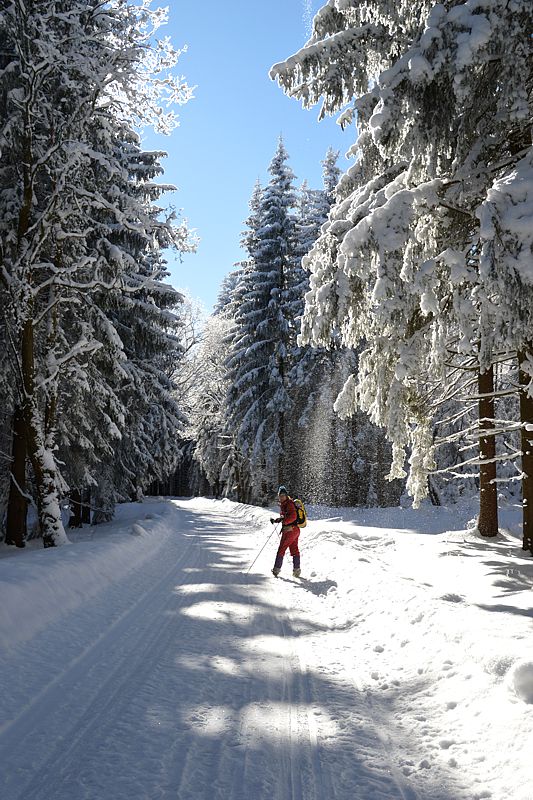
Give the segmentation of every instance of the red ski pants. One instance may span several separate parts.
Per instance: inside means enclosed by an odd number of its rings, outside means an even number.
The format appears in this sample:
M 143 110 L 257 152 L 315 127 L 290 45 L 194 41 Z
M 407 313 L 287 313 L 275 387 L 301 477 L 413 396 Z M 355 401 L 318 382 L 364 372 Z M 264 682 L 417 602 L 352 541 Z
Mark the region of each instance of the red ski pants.
M 282 534 L 275 562 L 276 566 L 281 566 L 286 550 L 289 548 L 291 556 L 295 557 L 299 557 L 298 539 L 299 537 L 300 531 L 299 527 L 295 526 L 289 531 L 285 532 Z

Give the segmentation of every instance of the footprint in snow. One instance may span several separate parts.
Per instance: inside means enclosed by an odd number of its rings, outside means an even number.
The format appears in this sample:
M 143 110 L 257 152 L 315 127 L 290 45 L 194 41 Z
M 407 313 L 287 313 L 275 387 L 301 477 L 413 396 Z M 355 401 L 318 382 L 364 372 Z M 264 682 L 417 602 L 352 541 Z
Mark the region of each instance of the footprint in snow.
M 439 746 L 443 749 L 448 749 L 455 744 L 455 741 L 450 739 L 444 739 L 439 741 Z

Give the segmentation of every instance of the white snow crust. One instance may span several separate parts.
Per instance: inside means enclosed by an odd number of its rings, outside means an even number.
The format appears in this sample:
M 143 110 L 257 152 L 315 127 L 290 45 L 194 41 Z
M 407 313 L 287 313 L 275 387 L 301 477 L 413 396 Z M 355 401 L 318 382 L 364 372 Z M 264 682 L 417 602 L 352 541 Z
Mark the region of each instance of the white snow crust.
M 245 800 L 399 800 L 531 800 L 530 745 L 533 740 L 532 563 L 515 536 L 518 510 L 510 507 L 501 514 L 508 529 L 494 541 L 481 541 L 466 524 L 474 509 L 308 509 L 312 521 L 301 534 L 302 580 L 293 579 L 287 556 L 279 580 L 269 575 L 277 543 L 273 536 L 247 575 L 247 569 L 271 532 L 270 511 L 224 501 L 161 499 L 121 506 L 115 523 L 70 533 L 71 547 L 23 552 L 0 547 L 0 667 L 5 683 L 0 698 L 0 796 L 5 800 Z

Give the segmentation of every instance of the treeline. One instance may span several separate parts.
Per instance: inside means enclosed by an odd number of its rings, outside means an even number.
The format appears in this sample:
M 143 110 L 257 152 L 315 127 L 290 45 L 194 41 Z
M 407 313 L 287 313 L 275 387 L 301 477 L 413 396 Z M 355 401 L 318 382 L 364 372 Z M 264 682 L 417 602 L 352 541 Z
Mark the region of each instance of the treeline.
M 216 492 L 258 501 L 268 497 L 279 479 L 315 500 L 366 504 L 390 500 L 403 482 L 417 506 L 428 494 L 433 502 L 479 491 L 478 532 L 488 537 L 497 535 L 500 497 L 517 499 L 522 490 L 524 548 L 533 551 L 533 233 L 532 63 L 533 8 L 528 0 L 421 2 L 377 0 L 360 5 L 329 1 L 315 16 L 311 38 L 304 48 L 273 68 L 270 76 L 306 107 L 322 102 L 321 116 L 338 113 L 342 127 L 356 126 L 355 163 L 339 180 L 330 162 L 321 198 L 304 186 L 296 195 L 282 144 L 271 165 L 269 185 L 255 189 L 243 242 L 249 258 L 229 278 L 197 363 L 206 383 L 197 401 L 191 448 L 204 476 Z M 393 481 L 386 498 L 385 476 Z
M 76 524 L 90 509 L 94 522 L 110 519 L 115 500 L 136 496 L 154 479 L 174 470 L 179 454 L 178 434 L 185 422 L 175 398 L 173 376 L 183 358 L 181 296 L 163 281 L 166 275 L 162 251 L 166 248 L 191 249 L 187 227 L 162 211 L 157 202 L 167 187 L 158 183 L 163 153 L 143 151 L 137 130 L 147 125 L 168 133 L 175 124 L 174 114 L 162 108 L 188 100 L 191 90 L 171 73 L 179 55 L 167 40 L 155 36 L 164 16 L 143 3 L 138 6 L 117 1 L 68 0 L 56 2 L 4 2 L 0 16 L 0 513 L 7 543 L 24 545 L 29 504 L 34 508 L 45 547 L 65 542 L 61 511 L 61 498 L 72 497 Z
M 328 217 L 340 171 L 336 165 L 338 154 L 330 150 L 323 163 L 324 188 L 312 190 L 305 181 L 298 191 L 282 139 L 269 167 L 270 179 L 266 186 L 256 185 L 250 203 L 250 211 L 242 241 L 247 258 L 225 279 L 214 314 L 206 324 L 203 343 L 189 366 L 192 372 L 188 414 L 191 457 L 196 468 L 196 490 L 201 493 L 209 492 L 246 502 L 265 503 L 274 496 L 278 485 L 283 482 L 308 500 L 333 505 L 387 505 L 399 502 L 403 482 L 385 480 L 391 464 L 391 449 L 382 430 L 372 424 L 363 412 L 343 418 L 334 412 L 335 401 L 349 377 L 357 368 L 358 350 L 340 348 L 341 342 L 329 341 L 326 346 L 312 347 L 299 342 L 305 295 L 309 290 L 309 275 L 302 265 L 302 258 L 310 251 Z
M 74 1 L 53 4 L 8 2 L 0 13 L 0 492 L 0 509 L 9 542 L 23 543 L 28 503 L 35 504 L 45 545 L 64 541 L 59 499 L 71 493 L 77 516 L 88 504 L 97 519 L 107 519 L 115 499 L 130 497 L 172 473 L 182 452 L 188 457 L 190 488 L 251 502 L 267 502 L 282 481 L 311 501 L 333 504 L 384 505 L 397 502 L 405 486 L 417 505 L 428 494 L 434 503 L 464 492 L 480 491 L 479 532 L 486 537 L 498 534 L 499 497 L 522 493 L 524 548 L 533 551 L 533 57 L 533 7 L 530 0 L 412 0 L 327 3 L 316 15 L 308 45 L 271 71 L 283 90 L 309 107 L 322 101 L 321 114 L 337 114 L 345 129 L 355 124 L 354 165 L 341 176 L 331 150 L 324 160 L 324 188 L 297 188 L 282 140 L 271 163 L 269 182 L 254 189 L 242 242 L 247 258 L 228 275 L 200 347 L 185 361 L 187 316 L 180 310 L 181 297 L 166 284 L 162 248 L 190 249 L 188 230 L 161 213 L 160 153 L 143 152 L 137 131 L 141 125 L 173 126 L 161 105 L 188 100 L 188 86 L 168 74 L 178 56 L 167 41 L 153 38 L 161 15 L 146 6 Z
M 532 132 L 533 68 L 533 6 L 529 0 L 461 0 L 346 3 L 339 0 L 325 4 L 314 19 L 312 38 L 303 49 L 271 70 L 283 90 L 309 107 L 322 101 L 322 115 L 340 113 L 341 125 L 357 124 L 356 163 L 341 179 L 331 213 L 305 263 L 311 276 L 299 342 L 325 348 L 333 343 L 360 353 L 358 364 L 336 403 L 342 414 L 365 412 L 383 428 L 394 447 L 392 475 L 403 476 L 408 455 L 408 488 L 418 503 L 428 492 L 428 476 L 438 471 L 439 450 L 445 447 L 444 468 L 452 475 L 470 473 L 480 492 L 479 531 L 489 537 L 498 532 L 498 488 L 522 481 L 524 549 L 533 550 L 533 161 Z

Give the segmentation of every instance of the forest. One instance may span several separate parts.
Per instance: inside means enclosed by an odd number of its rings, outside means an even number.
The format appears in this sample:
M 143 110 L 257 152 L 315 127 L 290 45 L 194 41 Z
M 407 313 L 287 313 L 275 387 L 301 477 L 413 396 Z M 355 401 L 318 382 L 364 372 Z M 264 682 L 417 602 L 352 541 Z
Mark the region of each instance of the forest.
M 273 142 L 268 182 L 250 187 L 249 215 L 240 234 L 245 260 L 229 265 L 214 311 L 200 326 L 191 301 L 168 282 L 167 254 L 194 252 L 197 235 L 165 204 L 164 153 L 143 149 L 140 131 L 147 126 L 170 135 L 176 124 L 175 109 L 191 100 L 192 90 L 176 70 L 180 53 L 160 31 L 166 15 L 146 2 L 79 0 L 7 0 L 0 13 L 0 525 L 5 543 L 22 548 L 31 537 L 52 548 L 68 541 L 65 526 L 110 521 L 117 503 L 161 493 L 181 480 L 188 492 L 268 506 L 282 482 L 310 503 L 353 507 L 448 505 L 467 495 L 479 497 L 477 529 L 482 538 L 498 535 L 501 502 L 522 504 L 523 550 L 533 553 L 533 231 L 532 56 L 533 8 L 529 0 L 491 0 L 326 2 L 314 18 L 310 40 L 269 74 L 287 96 L 358 131 L 349 151 L 353 164 L 343 174 L 334 148 L 324 153 L 322 188 L 297 183 L 283 138 Z

